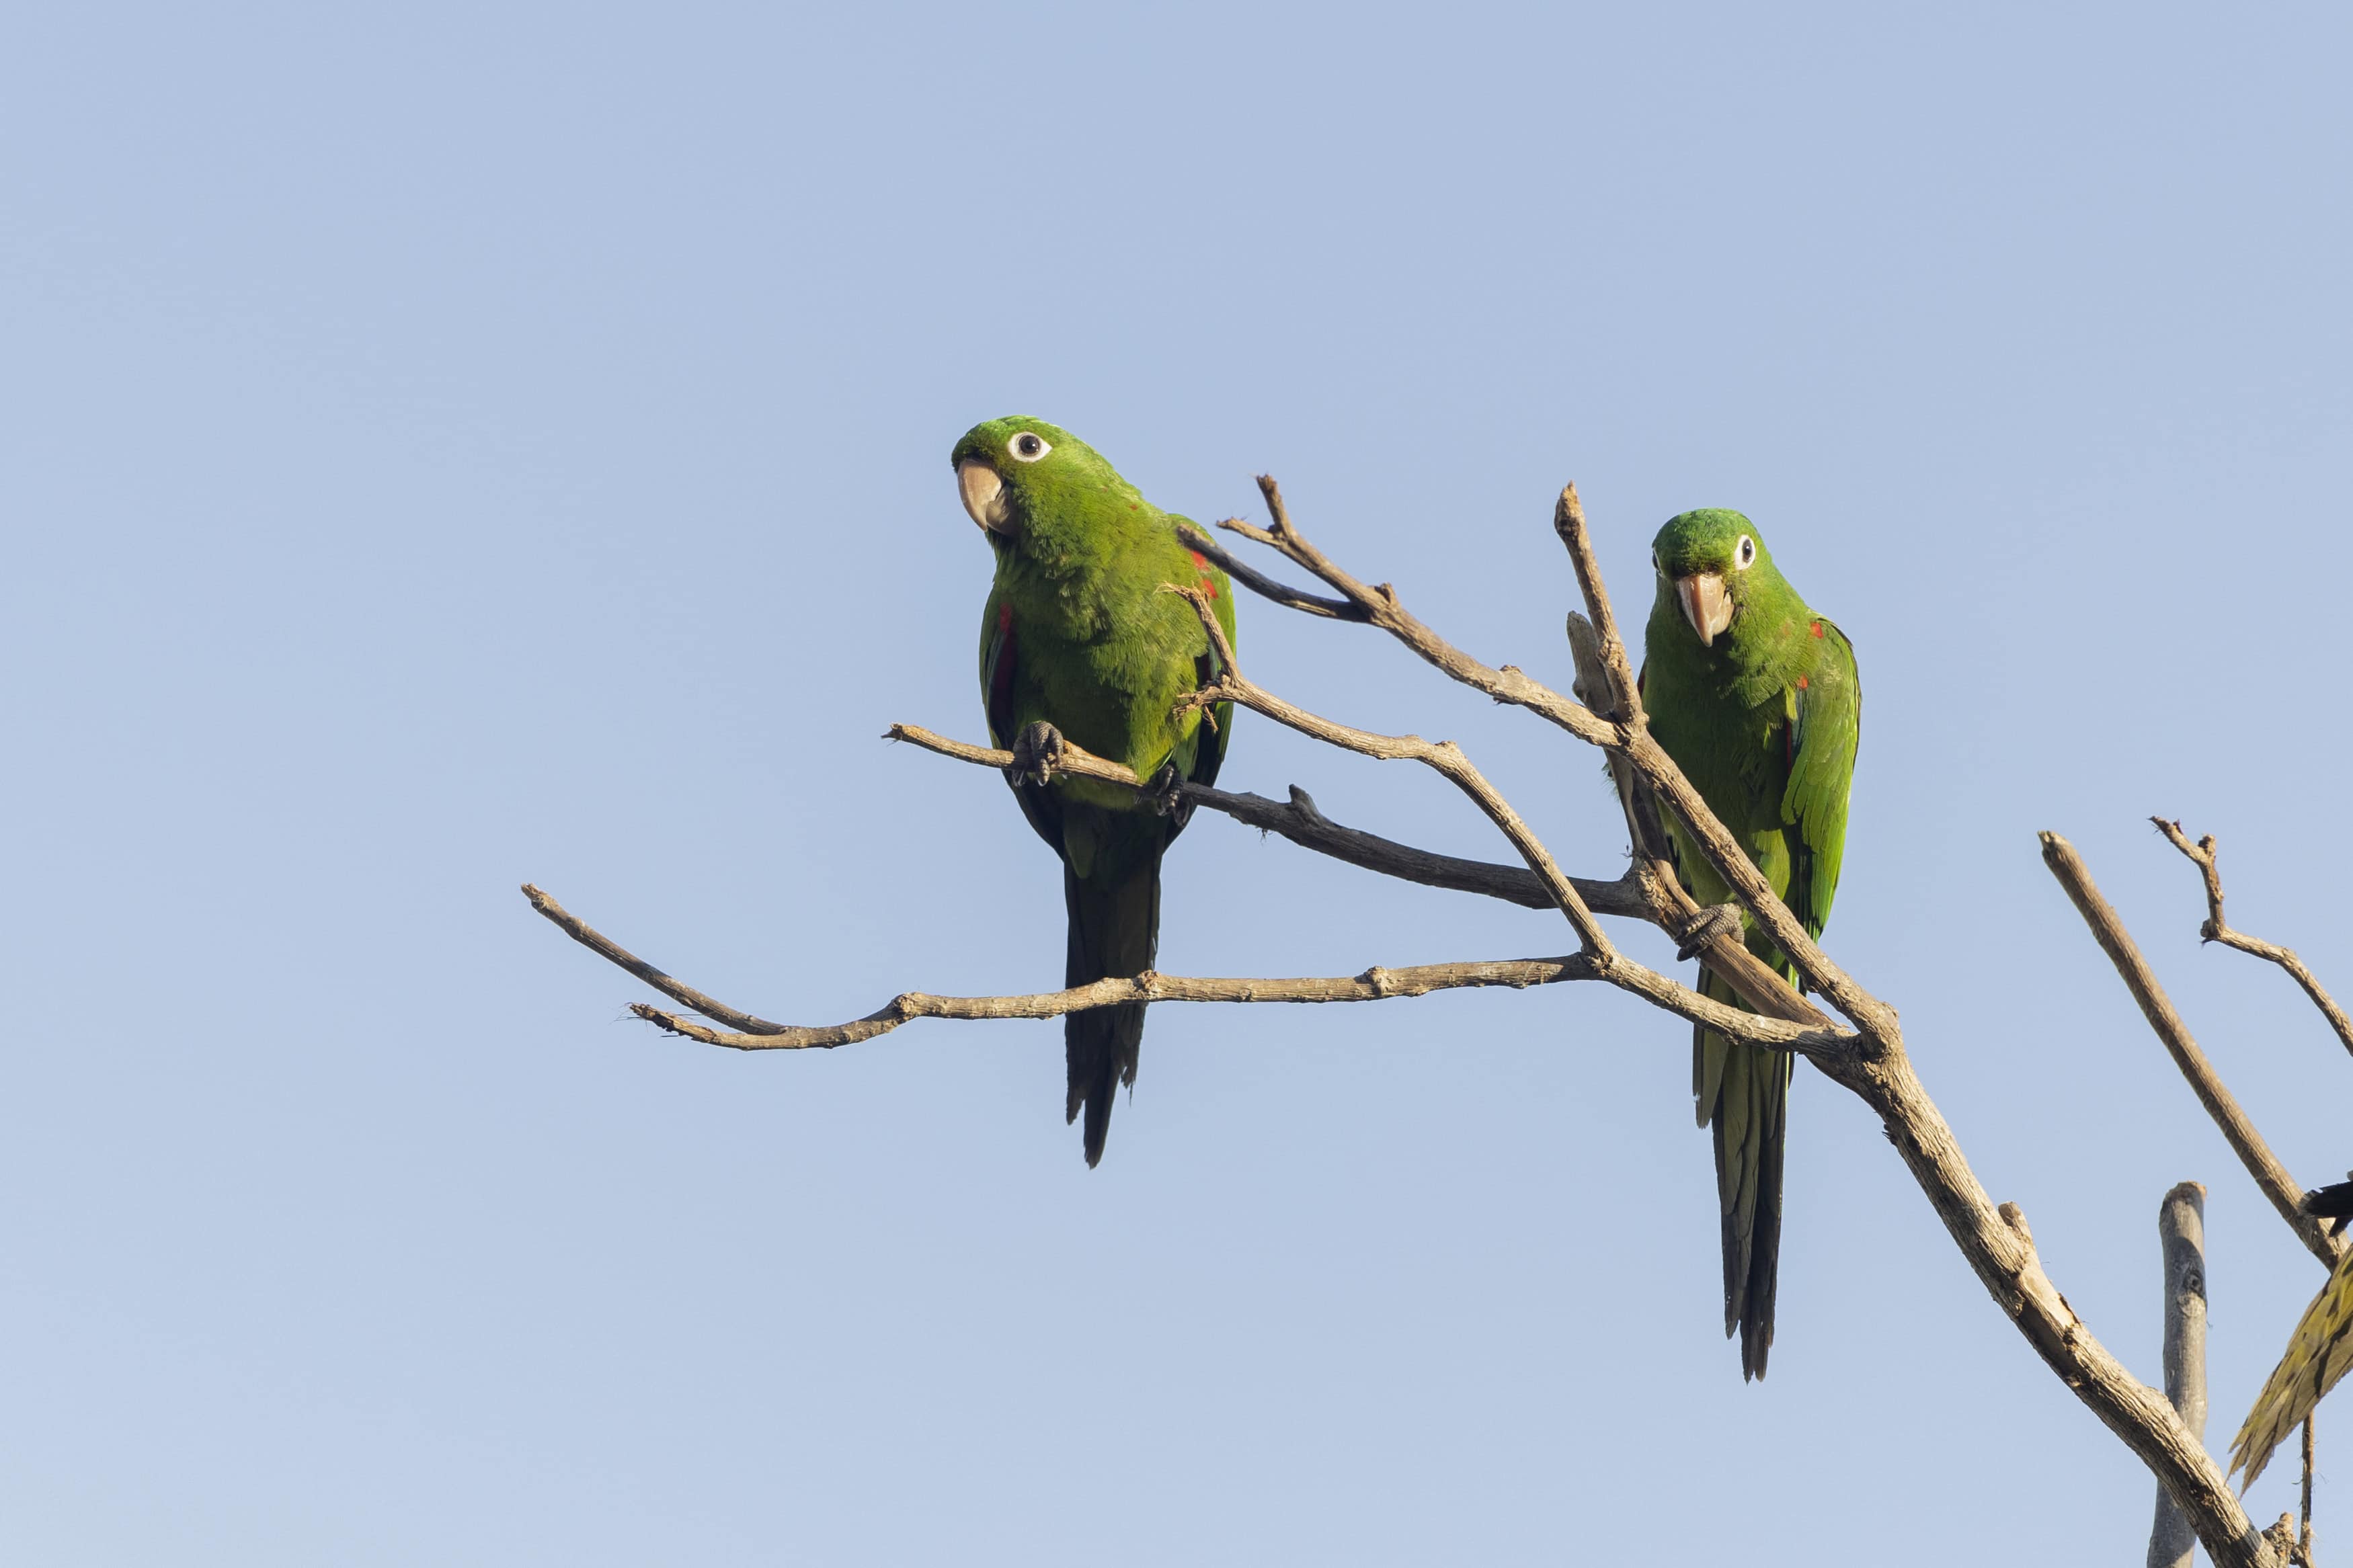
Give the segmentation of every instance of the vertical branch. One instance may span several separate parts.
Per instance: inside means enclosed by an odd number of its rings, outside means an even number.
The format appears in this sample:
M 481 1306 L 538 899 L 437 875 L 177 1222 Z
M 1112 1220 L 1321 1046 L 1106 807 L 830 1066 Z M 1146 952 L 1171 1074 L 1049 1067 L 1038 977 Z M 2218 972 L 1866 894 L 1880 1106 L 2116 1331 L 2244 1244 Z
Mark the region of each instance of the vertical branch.
M 2313 1561 L 2312 1508 L 2315 1464 L 2314 1413 L 2308 1413 L 2303 1425 L 2302 1444 L 2302 1474 L 2300 1509 L 2301 1517 L 2297 1553 L 2304 1568 L 2312 1568 Z
M 1555 528 L 1568 552 L 1597 636 L 1599 656 L 1608 681 L 1608 704 L 1597 703 L 1588 695 L 1588 705 L 1613 721 L 1639 726 L 1645 722 L 1638 679 L 1631 668 L 1628 648 L 1620 629 L 1592 547 L 1580 500 L 1573 483 L 1565 487 L 1556 506 Z
M 1616 751 L 1603 752 L 1628 822 L 1630 837 L 1637 859 L 1659 864 L 1670 860 L 1669 844 L 1657 815 L 1654 798 L 1641 786 L 1627 759 Z M 1599 631 L 1586 616 L 1573 610 L 1567 615 L 1567 631 L 1577 671 L 1571 693 L 1597 712 L 1605 711 L 1613 700 L 1613 680 Z
M 2163 1365 L 2166 1395 L 2189 1435 L 2202 1443 L 2208 1410 L 2205 1368 L 2207 1307 L 2202 1245 L 2203 1186 L 2185 1181 L 2169 1190 L 2161 1203 L 2158 1222 L 2164 1268 Z M 2147 1568 L 2190 1568 L 2197 1542 L 2189 1521 L 2161 1482 L 2157 1490 L 2155 1517 L 2147 1558 Z

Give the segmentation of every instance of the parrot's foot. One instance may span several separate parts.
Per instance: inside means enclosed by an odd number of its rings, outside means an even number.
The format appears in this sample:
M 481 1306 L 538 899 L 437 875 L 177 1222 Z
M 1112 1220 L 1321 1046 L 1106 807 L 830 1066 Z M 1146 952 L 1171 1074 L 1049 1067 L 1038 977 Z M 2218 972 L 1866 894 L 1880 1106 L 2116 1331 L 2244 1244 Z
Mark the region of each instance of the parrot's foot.
M 1736 937 L 1742 930 L 1743 913 L 1736 902 L 1704 907 L 1678 935 L 1677 959 L 1682 962 L 1695 957 L 1721 937 Z
M 1143 785 L 1143 800 L 1155 815 L 1166 816 L 1177 814 L 1183 809 L 1182 777 L 1173 763 L 1166 765 Z
M 1039 720 L 1026 726 L 1016 737 L 1011 749 L 1015 762 L 1004 771 L 1008 780 L 1017 784 L 1028 783 L 1041 786 L 1050 781 L 1066 745 L 1062 735 L 1052 724 Z

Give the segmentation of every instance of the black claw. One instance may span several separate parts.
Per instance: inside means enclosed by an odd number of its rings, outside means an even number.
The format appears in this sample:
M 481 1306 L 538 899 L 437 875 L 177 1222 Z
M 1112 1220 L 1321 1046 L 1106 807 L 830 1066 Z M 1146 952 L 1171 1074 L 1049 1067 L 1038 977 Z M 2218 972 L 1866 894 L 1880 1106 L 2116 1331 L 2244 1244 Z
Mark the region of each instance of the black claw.
M 1697 956 L 1720 937 L 1736 935 L 1742 927 L 1742 913 L 1737 903 L 1725 903 L 1702 909 L 1679 934 L 1677 961 L 1686 961 Z
M 1177 813 L 1183 805 L 1182 785 L 1183 780 L 1174 764 L 1166 765 L 1144 785 L 1145 799 L 1156 815 L 1166 816 Z
M 1026 726 L 1017 736 L 1011 747 L 1015 761 L 1005 770 L 1008 780 L 1017 784 L 1027 783 L 1041 786 L 1050 781 L 1065 746 L 1064 738 L 1051 723 L 1039 720 Z

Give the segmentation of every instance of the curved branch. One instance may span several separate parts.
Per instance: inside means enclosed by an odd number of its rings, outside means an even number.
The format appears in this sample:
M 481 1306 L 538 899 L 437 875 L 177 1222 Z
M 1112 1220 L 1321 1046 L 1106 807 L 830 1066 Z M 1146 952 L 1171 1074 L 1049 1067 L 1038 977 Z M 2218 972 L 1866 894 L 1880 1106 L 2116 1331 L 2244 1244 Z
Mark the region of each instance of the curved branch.
M 2302 1191 L 2222 1081 L 2173 1006 L 2118 915 L 2100 893 L 2081 857 L 2063 836 L 2048 831 L 2040 834 L 2044 861 L 2082 915 L 2098 944 L 2108 956 L 2157 1036 L 2253 1179 L 2304 1244 L 2323 1263 L 2333 1267 L 2348 1244 L 2301 1208 Z
M 1581 946 L 1607 968 L 1618 956 L 1596 918 L 1543 843 L 1453 742 L 1429 742 L 1417 735 L 1387 736 L 1345 726 L 1301 709 L 1243 677 L 1208 596 L 1197 588 L 1164 584 L 1161 589 L 1190 603 L 1220 662 L 1217 679 L 1188 696 L 1186 703 L 1198 708 L 1227 700 L 1324 742 L 1380 760 L 1411 760 L 1430 766 L 1461 789 L 1509 839 L 1577 932 Z
M 732 1008 L 702 994 L 622 948 L 573 916 L 535 884 L 524 883 L 521 889 L 534 910 L 583 945 L 691 1009 L 751 1034 L 772 1034 L 790 1028 Z
M 1682 988 L 1623 961 L 1611 965 L 1591 954 L 1374 968 L 1350 977 L 1268 978 L 1185 977 L 1150 972 L 1130 978 L 1110 978 L 1054 992 L 965 998 L 909 991 L 866 1016 L 829 1026 L 776 1024 L 722 1005 L 638 958 L 571 914 L 543 890 L 527 883 L 523 890 L 535 910 L 583 945 L 709 1017 L 732 1026 L 723 1033 L 640 1003 L 631 1012 L 673 1033 L 708 1044 L 746 1050 L 829 1048 L 872 1039 L 913 1019 L 1046 1019 L 1095 1008 L 1137 1003 L 1317 1004 L 1390 1000 L 1446 990 L 1503 986 L 1515 989 L 1575 981 L 1605 980 L 1683 1016 L 1755 1046 L 1824 1058 L 1841 1057 L 1852 1050 L 1852 1037 L 1836 1030 L 1810 1029 L 1736 1009 Z
M 1189 520 L 1178 519 L 1176 531 L 1187 546 L 1225 570 L 1230 577 L 1271 601 L 1311 615 L 1356 623 L 1367 622 L 1371 617 L 1355 603 L 1326 598 L 1293 588 L 1263 574 L 1237 557 Z M 1225 520 L 1219 526 L 1234 529 L 1240 520 Z
M 1908 1054 L 1898 1050 L 1874 1058 L 1814 1058 L 1821 1070 L 1862 1099 L 1882 1118 L 1885 1131 L 1958 1247 L 1997 1304 L 2055 1374 L 2153 1473 L 2187 1513 L 2213 1562 L 2230 1568 L 2281 1568 L 2282 1562 L 2248 1519 L 2215 1463 L 2160 1392 L 2141 1383 L 2099 1342 L 2045 1273 L 2025 1220 L 2015 1203 L 1995 1206 L 1911 1066 Z
M 1534 910 L 1553 910 L 1557 907 L 1539 879 L 1524 867 L 1440 855 L 1339 824 L 1326 817 L 1305 789 L 1290 785 L 1287 805 L 1252 793 L 1231 793 L 1186 780 L 1177 786 L 1182 799 L 1348 864 L 1409 882 L 1477 894 Z M 1639 876 L 1630 873 L 1609 881 L 1571 877 L 1570 883 L 1597 915 L 1656 921 L 1655 911 Z M 913 725 L 893 724 L 884 736 L 963 761 L 1002 769 L 1013 764 L 1013 752 L 955 742 Z M 1093 756 L 1068 741 L 1058 766 L 1142 790 L 1129 769 Z
M 2316 1006 L 2348 1052 L 2353 1054 L 2353 1022 L 2292 950 L 2249 937 L 2228 927 L 2223 919 L 2223 891 L 2219 874 L 2216 840 L 2211 834 L 2192 845 L 2178 822 L 2154 816 L 2150 820 L 2177 849 L 2201 869 L 2210 913 L 2200 928 L 2201 940 L 2221 943 L 2275 963 L 2287 972 Z

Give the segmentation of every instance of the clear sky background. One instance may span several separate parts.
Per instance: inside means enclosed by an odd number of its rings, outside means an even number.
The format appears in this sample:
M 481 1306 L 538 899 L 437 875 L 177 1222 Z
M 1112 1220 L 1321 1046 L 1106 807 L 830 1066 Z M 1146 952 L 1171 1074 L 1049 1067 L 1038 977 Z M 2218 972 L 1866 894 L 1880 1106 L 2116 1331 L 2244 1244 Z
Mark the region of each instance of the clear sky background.
M 2154 811 L 2221 836 L 2233 917 L 2353 993 L 2344 836 L 2348 417 L 2347 19 L 2341 7 L 849 7 L 29 5 L 0 26 L 0 679 L 6 731 L 0 909 L 0 1557 L 41 1564 L 1092 1564 L 2136 1560 L 2153 1485 L 1989 1304 L 1861 1104 L 1799 1069 L 1773 1374 L 1748 1387 L 1722 1333 L 1708 1138 L 1692 1125 L 1683 1026 L 1587 986 L 1323 1009 L 1160 1008 L 1098 1172 L 1063 1123 L 1059 1024 L 924 1025 L 838 1053 L 742 1057 L 659 1037 L 623 1011 L 649 994 L 530 913 L 525 879 L 691 984 L 770 1017 L 834 1022 L 905 990 L 1033 990 L 1060 982 L 1060 877 L 994 777 L 875 739 L 893 720 L 980 737 L 973 650 L 991 558 L 956 503 L 946 453 L 971 423 L 1026 411 L 1081 432 L 1158 502 L 1204 520 L 1254 510 L 1253 472 L 1278 474 L 1303 529 L 1482 658 L 1567 682 L 1556 489 L 1580 483 L 1622 606 L 1641 616 L 1652 531 L 1690 506 L 1747 510 L 1801 592 L 1852 634 L 1870 698 L 1831 952 L 1902 1011 L 1918 1066 L 1992 1195 L 2023 1204 L 2055 1282 L 2129 1368 L 2158 1374 L 2158 1199 L 2178 1179 L 2209 1183 L 2214 1425 L 2221 1447 L 2319 1276 L 2234 1164 L 2037 858 L 2035 829 L 2073 837 L 2232 1084 L 2306 1184 L 2353 1164 L 2353 1065 L 2275 970 L 2197 941 L 2198 879 L 2146 826 Z M 1172 973 L 1298 974 L 1567 948 L 1558 919 L 1377 879 L 1205 814 L 1170 858 L 1161 962 Z M 1624 837 L 1594 755 L 1453 687 L 1383 638 L 1243 603 L 1241 652 L 1260 681 L 1341 720 L 1460 740 L 1579 871 L 1609 874 Z M 1245 716 L 1223 779 L 1435 848 L 1502 858 L 1504 844 L 1434 775 L 1328 752 Z M 2322 1423 L 2321 1527 L 2343 1537 L 2353 1447 Z M 2259 1519 L 2288 1505 L 2285 1463 L 2249 1500 Z

